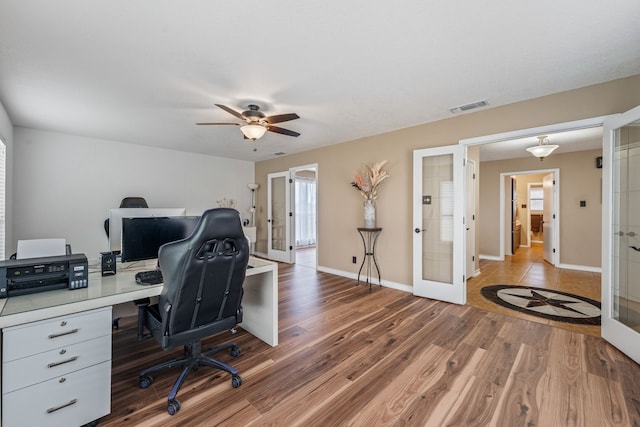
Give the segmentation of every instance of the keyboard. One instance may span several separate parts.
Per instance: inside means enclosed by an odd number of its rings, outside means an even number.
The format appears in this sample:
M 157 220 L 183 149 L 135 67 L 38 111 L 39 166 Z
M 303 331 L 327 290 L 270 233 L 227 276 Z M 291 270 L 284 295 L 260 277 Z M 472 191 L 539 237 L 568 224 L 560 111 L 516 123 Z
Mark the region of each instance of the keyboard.
M 137 284 L 144 285 L 154 285 L 158 284 L 163 283 L 163 279 L 162 274 L 160 270 L 151 270 L 139 272 L 135 274 L 135 280 Z

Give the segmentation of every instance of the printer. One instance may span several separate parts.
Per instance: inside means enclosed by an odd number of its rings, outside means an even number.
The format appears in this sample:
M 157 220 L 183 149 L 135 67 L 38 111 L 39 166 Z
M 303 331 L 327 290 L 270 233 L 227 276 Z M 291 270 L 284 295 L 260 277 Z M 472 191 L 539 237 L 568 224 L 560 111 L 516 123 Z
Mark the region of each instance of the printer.
M 33 258 L 15 259 L 0 261 L 0 298 L 34 293 L 59 289 L 79 289 L 88 287 L 88 262 L 85 254 L 70 254 L 66 255 Z

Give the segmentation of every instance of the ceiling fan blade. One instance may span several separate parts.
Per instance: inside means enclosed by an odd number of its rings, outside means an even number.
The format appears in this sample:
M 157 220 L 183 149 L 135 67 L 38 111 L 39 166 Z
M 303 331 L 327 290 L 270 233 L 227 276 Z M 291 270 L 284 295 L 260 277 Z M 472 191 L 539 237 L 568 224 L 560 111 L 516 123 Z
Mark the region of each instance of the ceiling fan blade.
M 240 126 L 244 124 L 238 123 L 226 123 L 208 122 L 199 122 L 195 124 L 198 125 L 233 125 Z
M 287 113 L 289 114 L 284 114 L 276 115 L 265 117 L 265 121 L 270 124 L 279 123 L 294 120 L 300 118 L 296 113 Z
M 273 132 L 285 135 L 295 137 L 299 137 L 300 133 L 286 129 L 269 125 L 268 127 L 267 125 L 267 130 Z
M 218 107 L 226 111 L 236 117 L 242 120 L 245 120 L 244 116 L 240 113 L 226 106 L 219 104 L 214 104 Z

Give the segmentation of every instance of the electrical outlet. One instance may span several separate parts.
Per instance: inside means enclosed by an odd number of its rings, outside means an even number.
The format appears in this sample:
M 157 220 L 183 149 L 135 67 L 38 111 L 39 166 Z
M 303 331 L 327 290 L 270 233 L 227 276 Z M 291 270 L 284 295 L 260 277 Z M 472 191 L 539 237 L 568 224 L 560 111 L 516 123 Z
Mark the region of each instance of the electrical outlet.
M 352 259 L 352 263 L 355 264 L 357 263 L 357 259 L 356 256 L 353 256 Z

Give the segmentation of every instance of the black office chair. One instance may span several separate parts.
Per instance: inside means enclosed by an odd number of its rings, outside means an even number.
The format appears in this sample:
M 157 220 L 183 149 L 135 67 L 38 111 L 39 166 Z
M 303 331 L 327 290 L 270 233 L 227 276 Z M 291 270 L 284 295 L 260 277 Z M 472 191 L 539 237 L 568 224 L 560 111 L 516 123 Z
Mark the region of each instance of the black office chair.
M 235 357 L 241 352 L 235 343 L 224 344 L 203 352 L 200 347 L 202 339 L 226 330 L 232 330 L 242 321 L 241 301 L 243 294 L 243 285 L 249 257 L 248 242 L 243 231 L 239 214 L 235 209 L 219 208 L 205 211 L 190 237 L 161 246 L 158 256 L 158 263 L 163 275 L 164 283 L 158 304 L 149 306 L 148 302 L 139 304 L 138 328 L 138 338 L 143 340 L 145 326 L 164 351 L 184 345 L 184 357 L 166 362 L 147 369 L 139 374 L 139 387 L 148 388 L 153 380 L 150 374 L 166 368 L 183 367 L 182 371 L 168 395 L 168 414 L 173 415 L 181 408 L 176 395 L 189 372 L 203 365 L 220 369 L 230 373 L 233 388 L 240 387 L 242 380 L 236 369 L 208 356 L 225 349 L 230 349 L 231 355 Z

